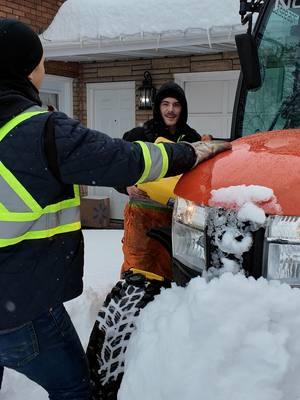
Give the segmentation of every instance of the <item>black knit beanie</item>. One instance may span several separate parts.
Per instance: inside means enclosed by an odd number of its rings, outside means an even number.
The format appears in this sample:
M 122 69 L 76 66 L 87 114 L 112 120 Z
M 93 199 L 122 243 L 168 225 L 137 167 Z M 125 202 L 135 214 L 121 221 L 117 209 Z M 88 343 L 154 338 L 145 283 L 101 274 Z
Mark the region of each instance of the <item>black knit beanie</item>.
M 160 105 L 163 99 L 170 97 L 174 98 L 178 100 L 182 107 L 180 118 L 177 125 L 181 126 L 186 124 L 188 115 L 188 111 L 187 102 L 185 94 L 183 90 L 179 85 L 172 81 L 169 81 L 162 85 L 158 91 L 156 95 L 154 104 L 153 115 L 154 119 L 158 121 L 163 122 L 160 112 Z
M 26 78 L 35 68 L 40 63 L 43 54 L 43 50 L 41 42 L 37 34 L 27 25 L 17 20 L 7 19 L 0 19 L 0 53 L 1 57 L 0 66 L 0 78 Z

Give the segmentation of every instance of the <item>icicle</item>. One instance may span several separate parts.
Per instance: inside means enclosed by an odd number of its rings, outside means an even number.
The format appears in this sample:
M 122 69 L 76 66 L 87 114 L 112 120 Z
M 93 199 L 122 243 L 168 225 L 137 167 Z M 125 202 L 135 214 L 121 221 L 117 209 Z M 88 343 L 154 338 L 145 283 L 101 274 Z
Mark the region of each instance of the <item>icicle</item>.
M 161 34 L 158 34 L 157 42 L 156 51 L 157 53 L 159 49 L 160 38 L 161 40 Z
M 211 34 L 211 28 L 208 28 L 207 31 L 208 43 L 210 48 L 212 49 Z

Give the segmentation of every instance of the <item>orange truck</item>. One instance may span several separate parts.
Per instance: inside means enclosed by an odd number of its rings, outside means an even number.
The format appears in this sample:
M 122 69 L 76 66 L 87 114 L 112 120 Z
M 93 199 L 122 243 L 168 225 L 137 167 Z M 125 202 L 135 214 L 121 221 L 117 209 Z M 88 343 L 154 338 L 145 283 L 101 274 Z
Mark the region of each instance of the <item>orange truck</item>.
M 300 0 L 240 0 L 240 12 L 243 24 L 249 24 L 247 33 L 237 36 L 236 41 L 241 63 L 241 73 L 234 106 L 231 137 L 232 149 L 202 163 L 181 177 L 175 188 L 176 199 L 173 213 L 172 234 L 169 229 L 149 232 L 151 236 L 157 239 L 172 253 L 174 281 L 183 286 L 193 277 L 208 275 L 213 269 L 215 276 L 222 270 L 238 266 L 248 276 L 276 279 L 300 288 Z M 116 398 L 123 374 L 126 348 L 140 311 L 160 292 L 161 287 L 167 287 L 171 284 L 162 277 L 136 270 L 130 270 L 124 274 L 124 278 L 118 282 L 109 294 L 100 310 L 88 344 L 87 355 L 90 366 L 94 398 Z M 256 216 L 263 217 L 261 222 L 241 218 L 240 209 L 221 200 L 214 200 L 214 193 L 239 188 L 237 195 L 250 194 L 256 201 Z M 257 14 L 257 20 L 252 33 L 252 17 Z M 230 240 L 222 247 L 224 237 L 229 234 Z M 162 201 L 168 198 L 169 194 L 164 194 Z M 263 211 L 263 215 L 257 215 L 258 210 Z M 248 245 L 240 250 L 244 242 Z
M 247 275 L 257 278 L 277 279 L 295 286 L 300 286 L 300 38 L 300 0 L 240 0 L 240 12 L 243 24 L 248 25 L 247 33 L 236 36 L 236 42 L 241 64 L 241 73 L 237 90 L 233 115 L 231 136 L 232 150 L 221 154 L 201 164 L 181 178 L 175 189 L 177 197 L 173 217 L 172 238 L 174 273 L 175 281 L 180 284 L 186 284 L 192 277 L 206 273 L 221 261 L 213 239 L 216 217 L 222 218 L 223 228 L 229 222 L 233 224 L 235 210 L 225 207 L 216 208 L 210 204 L 213 191 L 223 188 L 234 187 L 246 188 L 252 185 L 271 189 L 276 200 L 276 205 L 264 200 L 259 206 L 265 211 L 266 220 L 259 228 L 252 232 L 252 245 L 240 259 L 240 265 Z M 229 252 L 225 256 L 232 261 L 237 257 Z M 252 33 L 252 19 L 255 14 L 257 19 Z M 235 239 L 243 240 L 243 232 Z M 219 226 L 218 235 L 222 234 Z

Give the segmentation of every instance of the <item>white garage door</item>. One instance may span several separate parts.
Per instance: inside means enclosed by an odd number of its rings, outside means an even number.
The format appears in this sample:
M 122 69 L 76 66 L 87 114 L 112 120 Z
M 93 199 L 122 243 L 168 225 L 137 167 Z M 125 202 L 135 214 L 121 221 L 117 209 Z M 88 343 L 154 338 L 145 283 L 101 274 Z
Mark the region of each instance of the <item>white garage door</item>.
M 188 103 L 189 114 L 188 123 L 200 133 L 210 133 L 216 138 L 230 138 L 231 123 L 235 94 L 239 75 L 239 71 L 223 71 L 221 72 L 211 72 L 184 74 L 175 74 L 175 81 L 183 87 L 185 91 Z
M 87 85 L 87 105 L 88 127 L 96 129 L 109 135 L 115 138 L 122 138 L 123 134 L 135 126 L 135 82 L 118 82 L 114 83 L 96 83 Z M 112 219 L 123 219 L 124 206 L 128 200 L 128 196 L 120 194 L 114 189 L 106 187 L 89 187 L 88 190 L 89 195 L 93 195 L 106 196 L 110 198 L 110 214 Z

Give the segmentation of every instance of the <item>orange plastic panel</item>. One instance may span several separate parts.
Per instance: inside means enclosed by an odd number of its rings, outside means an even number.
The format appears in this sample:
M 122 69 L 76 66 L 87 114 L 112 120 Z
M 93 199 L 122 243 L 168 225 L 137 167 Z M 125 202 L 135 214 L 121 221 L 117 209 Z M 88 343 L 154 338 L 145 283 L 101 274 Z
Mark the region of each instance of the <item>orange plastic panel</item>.
M 205 161 L 189 172 L 183 175 L 176 186 L 175 191 L 176 195 L 207 206 L 211 195 L 211 190 L 232 186 L 243 185 L 259 185 L 273 189 L 275 195 L 284 215 L 300 215 L 300 129 L 294 129 L 259 133 L 236 140 L 232 142 L 232 150 L 224 152 L 209 160 Z M 270 214 L 276 213 L 271 211 L 266 207 L 266 211 Z

